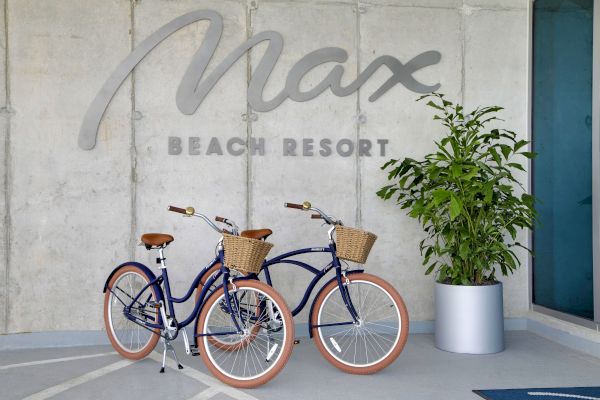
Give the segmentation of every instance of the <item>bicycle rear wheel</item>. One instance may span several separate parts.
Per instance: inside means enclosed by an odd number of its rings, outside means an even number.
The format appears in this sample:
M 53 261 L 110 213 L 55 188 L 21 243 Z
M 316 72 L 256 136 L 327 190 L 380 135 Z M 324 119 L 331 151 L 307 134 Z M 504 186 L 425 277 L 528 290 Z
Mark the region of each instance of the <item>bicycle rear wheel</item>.
M 127 265 L 116 272 L 110 280 L 105 294 L 104 305 L 104 318 L 107 334 L 112 345 L 118 353 L 129 359 L 138 360 L 148 355 L 155 347 L 159 339 L 159 330 L 151 330 L 127 318 L 125 314 L 125 306 L 130 304 L 144 286 L 150 282 L 147 276 L 139 267 L 132 265 Z M 149 302 L 157 302 L 157 287 L 153 285 L 148 287 L 131 309 L 131 315 L 149 323 L 158 323 L 158 310 L 150 306 Z
M 243 333 L 237 333 L 230 314 L 224 306 L 225 294 L 223 290 L 219 290 L 211 295 L 204 305 L 198 319 L 196 332 L 199 336 L 197 341 L 201 356 L 210 371 L 220 380 L 232 386 L 243 388 L 251 388 L 264 384 L 276 376 L 283 368 L 291 355 L 294 337 L 294 327 L 291 313 L 282 297 L 271 287 L 261 282 L 252 280 L 236 281 L 236 289 L 230 284 L 228 288 L 233 303 L 239 304 L 233 308 L 235 317 Z
M 331 364 L 348 373 L 361 374 L 369 374 L 374 373 L 390 365 L 400 354 L 407 340 L 409 324 L 408 314 L 402 298 L 394 288 L 384 280 L 371 274 L 357 273 L 348 275 L 349 284 L 344 286 L 359 317 L 359 322 L 355 324 L 342 298 L 338 284 L 335 280 L 327 285 L 318 296 L 310 318 L 312 327 L 313 340 L 321 353 Z

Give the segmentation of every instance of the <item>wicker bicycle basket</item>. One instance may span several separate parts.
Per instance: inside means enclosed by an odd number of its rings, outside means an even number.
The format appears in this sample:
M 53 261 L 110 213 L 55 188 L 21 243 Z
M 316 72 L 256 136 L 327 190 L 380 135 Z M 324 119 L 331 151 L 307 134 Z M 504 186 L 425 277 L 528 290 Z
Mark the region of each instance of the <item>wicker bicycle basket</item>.
M 241 272 L 245 274 L 252 273 L 259 273 L 263 263 L 273 244 L 260 240 L 226 234 L 223 235 L 224 253 L 224 262 L 227 267 Z
M 366 262 L 372 247 L 377 238 L 376 235 L 370 232 L 340 225 L 336 227 L 336 254 L 338 258 L 362 264 Z

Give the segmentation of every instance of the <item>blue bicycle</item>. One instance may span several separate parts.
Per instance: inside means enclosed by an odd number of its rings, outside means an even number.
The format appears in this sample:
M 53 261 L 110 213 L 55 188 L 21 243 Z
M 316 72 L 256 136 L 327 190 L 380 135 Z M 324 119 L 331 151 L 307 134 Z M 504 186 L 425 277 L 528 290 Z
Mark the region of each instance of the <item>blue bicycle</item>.
M 301 268 L 314 274 L 300 302 L 291 312 L 295 316 L 303 310 L 317 285 L 331 270 L 335 275 L 319 288 L 310 308 L 308 326 L 310 335 L 323 356 L 332 364 L 345 372 L 357 374 L 370 374 L 381 370 L 391 364 L 401 353 L 406 343 L 409 329 L 409 319 L 406 307 L 399 293 L 386 280 L 371 274 L 365 273 L 363 268 L 350 269 L 345 259 L 364 265 L 375 236 L 366 232 L 343 226 L 341 221 L 312 206 L 308 201 L 302 204 L 284 203 L 285 207 L 314 212 L 311 218 L 323 221 L 329 226 L 327 246 L 298 249 L 264 261 L 259 277 L 272 286 L 277 264 L 286 264 Z M 313 253 L 327 253 L 330 261 L 320 269 L 293 257 Z M 270 229 L 245 230 L 239 235 L 251 238 L 264 240 L 273 233 Z
M 167 351 L 171 352 L 181 370 L 182 367 L 170 342 L 182 334 L 187 355 L 200 355 L 209 370 L 222 381 L 230 385 L 243 388 L 256 387 L 269 381 L 283 369 L 291 354 L 294 338 L 293 318 L 283 298 L 270 286 L 256 279 L 256 275 L 232 276 L 225 262 L 227 247 L 224 243 L 224 236 L 231 238 L 238 236 L 237 228 L 224 219 L 220 220 L 233 228 L 229 231 L 220 228 L 191 207 L 184 209 L 170 206 L 168 210 L 190 216 L 200 217 L 222 236 L 219 241 L 215 258 L 197 274 L 186 294 L 182 297 L 172 296 L 164 253 L 164 249 L 175 239 L 170 235 L 156 233 L 144 234 L 140 239 L 147 250 L 157 250 L 160 275 L 156 276 L 147 266 L 137 262 L 128 262 L 120 265 L 111 272 L 104 286 L 104 317 L 107 334 L 113 347 L 124 357 L 137 360 L 150 354 L 161 338 L 164 346 L 162 367 L 160 372 L 164 372 Z M 198 290 L 193 311 L 182 322 L 177 319 L 173 303 L 185 303 Z M 194 345 L 190 343 L 185 327 L 194 322 Z M 258 269 L 264 257 L 258 260 Z

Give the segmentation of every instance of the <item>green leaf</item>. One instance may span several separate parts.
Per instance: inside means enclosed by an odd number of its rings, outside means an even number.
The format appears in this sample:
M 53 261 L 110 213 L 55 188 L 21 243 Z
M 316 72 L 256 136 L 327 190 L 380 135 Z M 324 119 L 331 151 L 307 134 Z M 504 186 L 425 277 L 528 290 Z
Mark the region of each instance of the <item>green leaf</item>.
M 526 146 L 529 142 L 526 140 L 521 140 L 514 144 L 513 150 L 515 153 L 524 146 Z
M 431 264 L 428 268 L 425 273 L 425 275 L 427 275 L 431 274 L 431 273 L 434 269 L 437 263 L 438 262 L 435 262 Z
M 381 169 L 384 170 L 388 167 L 392 165 L 393 165 L 399 161 L 395 159 L 391 159 L 385 163 L 383 164 L 385 165 L 381 166 Z
M 494 147 L 490 147 L 489 150 L 488 150 L 495 162 L 499 165 L 501 165 L 501 159 L 499 155 Z
M 529 194 L 525 193 L 524 192 L 521 196 L 521 199 L 522 201 L 528 208 L 533 209 L 535 200 L 533 196 Z
M 435 108 L 439 110 L 445 110 L 442 107 L 436 104 L 432 101 L 431 100 L 427 103 L 425 103 L 429 106 Z
M 508 163 L 507 166 L 517 169 L 521 171 L 526 171 L 520 164 L 516 163 Z
M 459 199 L 451 193 L 450 202 L 450 216 L 451 220 L 454 220 L 459 214 L 460 216 L 462 206 Z
M 453 164 L 450 169 L 452 177 L 455 178 L 460 177 L 462 174 L 462 165 L 458 164 Z
M 506 228 L 509 232 L 513 240 L 517 239 L 516 238 L 516 230 L 513 226 L 509 225 L 507 225 Z
M 440 268 L 439 272 L 438 279 L 439 282 L 443 282 L 445 281 L 447 277 L 447 273 L 445 268 Z
M 423 265 L 427 264 L 429 261 L 430 256 L 432 255 L 433 251 L 434 250 L 432 246 L 429 246 L 426 251 L 425 254 L 424 258 Z
M 378 191 L 376 193 L 379 197 L 383 198 L 387 195 L 386 194 L 388 191 L 393 185 L 388 185 L 383 187 Z
M 450 197 L 451 193 L 449 191 L 442 189 L 438 189 L 433 192 L 432 197 L 433 195 L 433 202 L 436 206 L 443 202 Z
M 478 174 L 479 170 L 480 169 L 476 167 L 472 167 L 470 171 L 466 174 L 462 176 L 462 179 L 467 181 L 473 179 Z
M 522 153 L 517 153 L 524 156 L 529 159 L 532 159 L 536 157 L 537 155 L 537 153 L 535 152 L 520 152 Z
M 502 153 L 503 154 L 505 159 L 508 160 L 509 156 L 512 151 L 512 148 L 509 146 L 505 144 L 500 144 L 501 149 Z

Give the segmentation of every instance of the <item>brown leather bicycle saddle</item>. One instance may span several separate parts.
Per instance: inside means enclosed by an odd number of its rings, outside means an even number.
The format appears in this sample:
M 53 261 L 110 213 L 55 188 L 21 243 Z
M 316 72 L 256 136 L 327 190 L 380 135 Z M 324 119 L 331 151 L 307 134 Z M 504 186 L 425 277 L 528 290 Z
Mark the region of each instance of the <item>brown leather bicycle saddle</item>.
M 261 240 L 261 239 L 265 239 L 273 233 L 272 230 L 268 229 L 259 229 L 255 230 L 246 230 L 241 232 L 239 236 L 244 237 L 251 238 Z
M 174 237 L 172 235 L 159 233 L 147 233 L 142 235 L 141 240 L 146 246 L 167 246 L 170 242 L 174 241 Z

